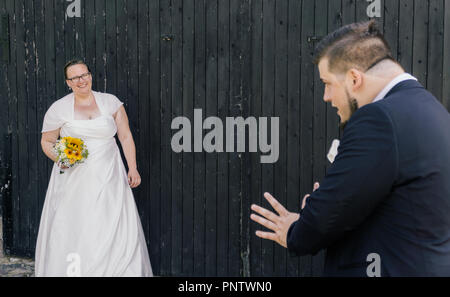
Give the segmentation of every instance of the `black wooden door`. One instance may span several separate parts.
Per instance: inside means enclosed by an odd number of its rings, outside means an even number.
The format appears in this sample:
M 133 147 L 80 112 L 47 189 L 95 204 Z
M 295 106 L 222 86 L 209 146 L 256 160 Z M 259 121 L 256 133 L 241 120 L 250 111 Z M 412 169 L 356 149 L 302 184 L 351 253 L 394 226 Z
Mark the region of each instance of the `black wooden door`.
M 116 94 L 125 103 L 137 149 L 138 167 L 144 182 L 134 193 L 147 241 L 154 272 L 159 275 L 234 276 L 316 276 L 322 274 L 325 251 L 315 256 L 292 258 L 279 245 L 258 239 L 254 234 L 258 227 L 249 219 L 251 203 L 268 206 L 263 197 L 263 192 L 270 192 L 292 211 L 299 210 L 301 197 L 311 191 L 314 181 L 320 181 L 328 166 L 325 156 L 332 140 L 339 137 L 338 119 L 334 109 L 322 101 L 323 87 L 311 59 L 315 43 L 318 39 L 344 24 L 368 19 L 367 8 L 371 3 L 364 0 L 100 0 L 80 1 L 80 15 L 67 13 L 68 8 L 75 1 L 51 0 L 0 0 L 0 11 L 7 26 L 2 25 L 0 79 L 2 151 L 0 155 L 2 186 L 1 191 L 6 253 L 33 257 L 37 233 L 51 166 L 40 148 L 40 131 L 44 114 L 51 103 L 68 93 L 63 78 L 63 68 L 66 61 L 76 56 L 84 58 L 94 72 L 94 90 Z M 381 0 L 379 20 L 399 62 L 449 108 L 450 104 L 450 58 L 448 49 L 450 45 L 450 5 L 445 0 Z M 203 118 L 215 116 L 226 122 L 226 117 L 279 117 L 279 160 L 272 164 L 261 164 L 260 153 L 241 152 L 225 153 L 175 153 L 171 146 L 173 120 L 180 115 L 194 121 L 195 109 L 202 111 Z

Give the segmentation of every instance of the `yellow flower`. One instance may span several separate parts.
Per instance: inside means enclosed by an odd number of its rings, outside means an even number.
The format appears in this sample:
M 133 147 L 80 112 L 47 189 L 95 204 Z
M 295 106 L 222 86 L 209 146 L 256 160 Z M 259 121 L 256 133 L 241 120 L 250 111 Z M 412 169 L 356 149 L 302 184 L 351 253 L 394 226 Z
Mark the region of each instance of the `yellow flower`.
M 72 138 L 71 141 L 71 143 L 76 145 L 81 146 L 83 142 L 81 139 L 76 138 Z
M 67 147 L 73 150 L 80 150 L 83 143 L 84 142 L 80 139 L 76 138 L 71 138 L 68 144 L 67 143 Z
M 75 159 L 71 158 L 70 157 L 69 161 L 72 166 L 76 161 Z
M 65 152 L 66 156 L 70 159 L 74 157 L 74 154 L 72 150 L 71 149 L 67 149 L 63 152 Z
M 73 154 L 76 160 L 80 160 L 82 159 L 82 155 L 80 150 L 78 150 L 74 151 L 74 154 Z

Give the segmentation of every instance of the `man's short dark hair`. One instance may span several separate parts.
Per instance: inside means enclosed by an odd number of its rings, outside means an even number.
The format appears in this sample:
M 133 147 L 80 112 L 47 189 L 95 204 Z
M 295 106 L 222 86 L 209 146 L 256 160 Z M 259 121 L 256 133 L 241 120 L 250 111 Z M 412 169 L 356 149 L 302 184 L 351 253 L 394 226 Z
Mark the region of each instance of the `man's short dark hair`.
M 64 68 L 64 75 L 66 80 L 68 79 L 67 72 L 68 68 L 75 65 L 85 65 L 87 68 L 89 72 L 91 72 L 88 65 L 81 59 L 74 59 L 68 62 L 67 62 Z
M 379 29 L 375 20 L 370 21 L 355 23 L 344 26 L 331 33 L 319 42 L 315 50 L 314 63 L 317 64 L 324 58 L 328 58 L 328 67 L 329 71 L 338 74 L 346 73 L 349 69 L 354 68 L 365 72 L 379 62 L 385 59 L 389 59 L 396 62 L 392 57 L 391 50 L 381 31 Z

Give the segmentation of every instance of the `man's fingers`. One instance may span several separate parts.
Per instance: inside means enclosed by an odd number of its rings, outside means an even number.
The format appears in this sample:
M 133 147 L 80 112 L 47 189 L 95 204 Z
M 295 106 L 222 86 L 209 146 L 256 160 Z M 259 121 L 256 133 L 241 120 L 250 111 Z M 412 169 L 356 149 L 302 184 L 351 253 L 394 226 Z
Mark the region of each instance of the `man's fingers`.
M 286 215 L 288 213 L 286 209 L 269 193 L 265 193 L 264 196 L 275 210 L 282 216 Z
M 321 185 L 317 182 L 314 184 L 313 191 L 316 191 L 320 186 Z
M 310 194 L 308 194 L 304 196 L 302 203 L 302 210 L 306 205 L 306 200 L 309 198 Z
M 268 210 L 257 205 L 253 205 L 252 204 L 251 209 L 267 219 L 273 222 L 275 222 L 278 220 L 278 216 L 276 215 L 272 212 Z
M 278 242 L 277 240 L 278 238 L 276 234 L 271 232 L 256 231 L 256 235 L 261 238 L 266 239 L 272 240 L 273 241 Z
M 277 227 L 273 222 L 259 216 L 254 214 L 253 214 L 250 216 L 252 220 L 256 222 L 273 231 L 276 231 Z
M 306 205 L 306 201 L 310 196 L 310 194 L 306 194 L 308 195 L 305 195 L 302 201 L 302 208 L 301 206 L 302 210 Z M 314 182 L 313 191 L 313 192 L 317 190 L 320 186 L 320 185 L 317 181 L 315 184 Z

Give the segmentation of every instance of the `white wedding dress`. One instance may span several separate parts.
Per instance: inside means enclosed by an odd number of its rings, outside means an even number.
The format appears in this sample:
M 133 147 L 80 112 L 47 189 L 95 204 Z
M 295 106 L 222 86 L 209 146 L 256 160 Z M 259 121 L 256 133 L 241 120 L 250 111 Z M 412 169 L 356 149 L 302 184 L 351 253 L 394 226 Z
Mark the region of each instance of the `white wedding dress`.
M 46 113 L 42 132 L 51 131 L 61 128 L 59 135 L 80 138 L 84 141 L 89 151 L 89 156 L 83 164 L 79 164 L 61 174 L 59 167 L 55 164 L 52 171 L 43 208 L 36 247 L 35 260 L 35 276 L 79 276 L 83 277 L 118 276 L 153 276 L 144 234 L 132 192 L 127 180 L 127 174 L 115 138 L 117 127 L 112 116 L 122 104 L 115 96 L 103 93 L 93 92 L 102 115 L 94 120 L 74 120 L 74 95 L 71 94 L 55 102 Z

